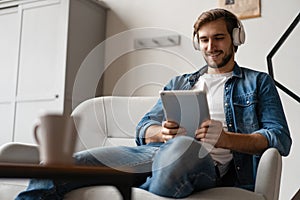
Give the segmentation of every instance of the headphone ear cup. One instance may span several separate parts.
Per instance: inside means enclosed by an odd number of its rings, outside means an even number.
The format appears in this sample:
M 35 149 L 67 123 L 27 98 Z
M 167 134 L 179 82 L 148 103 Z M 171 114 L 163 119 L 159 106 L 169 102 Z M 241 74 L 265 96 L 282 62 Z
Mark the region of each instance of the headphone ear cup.
M 237 46 L 241 45 L 240 30 L 240 28 L 234 28 L 232 32 L 233 43 L 235 45 L 233 46 Z
M 197 35 L 194 35 L 193 38 L 193 45 L 195 49 L 196 50 L 200 50 L 200 45 L 197 38 Z
M 240 22 L 240 27 L 238 28 L 234 28 L 232 32 L 233 44 L 236 46 L 240 46 L 238 45 L 244 44 L 245 40 L 245 32 L 241 23 Z
M 242 23 L 240 28 L 238 29 L 240 29 L 239 33 L 240 31 L 239 36 L 240 40 L 240 44 L 244 44 L 245 42 L 246 36 L 245 35 L 245 31 L 243 26 Z

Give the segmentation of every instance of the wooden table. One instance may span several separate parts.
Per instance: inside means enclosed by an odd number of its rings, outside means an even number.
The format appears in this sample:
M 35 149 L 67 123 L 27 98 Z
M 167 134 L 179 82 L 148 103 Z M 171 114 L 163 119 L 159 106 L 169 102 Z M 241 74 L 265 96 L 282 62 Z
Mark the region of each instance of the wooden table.
M 110 185 L 114 186 L 118 189 L 122 196 L 124 200 L 131 200 L 131 187 L 133 186 L 134 174 L 105 167 L 83 166 L 74 166 L 76 165 L 64 166 L 41 165 L 33 164 L 18 164 L 4 163 L 0 163 L 0 178 L 36 178 L 45 179 L 66 180 L 83 181 L 92 179 L 97 180 L 97 185 Z

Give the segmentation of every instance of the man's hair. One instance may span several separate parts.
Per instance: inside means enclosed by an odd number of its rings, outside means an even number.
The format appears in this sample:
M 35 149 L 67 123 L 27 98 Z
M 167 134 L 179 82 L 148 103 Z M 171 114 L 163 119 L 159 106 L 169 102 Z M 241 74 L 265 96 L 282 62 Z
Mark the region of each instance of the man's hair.
M 194 24 L 194 26 L 193 39 L 196 35 L 198 40 L 199 39 L 198 34 L 199 29 L 205 24 L 220 19 L 224 19 L 224 21 L 225 21 L 228 33 L 231 35 L 231 39 L 233 39 L 232 34 L 234 28 L 238 28 L 239 26 L 239 21 L 237 17 L 232 13 L 224 9 L 217 8 L 215 9 L 209 10 L 205 12 L 202 13 L 198 18 Z M 237 51 L 237 46 L 235 46 L 235 51 Z

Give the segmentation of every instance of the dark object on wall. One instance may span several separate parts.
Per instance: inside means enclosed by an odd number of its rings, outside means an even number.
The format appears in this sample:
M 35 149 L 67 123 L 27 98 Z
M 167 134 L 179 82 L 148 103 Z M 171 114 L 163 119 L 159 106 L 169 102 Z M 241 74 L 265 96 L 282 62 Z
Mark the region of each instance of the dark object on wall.
M 275 45 L 271 51 L 267 56 L 267 59 L 268 71 L 271 76 L 275 82 L 276 86 L 280 88 L 283 91 L 300 103 L 300 97 L 283 85 L 277 81 L 275 80 L 273 66 L 272 62 L 272 58 L 274 55 L 282 45 L 297 25 L 299 22 L 300 18 L 300 14 L 299 12 L 297 16 L 292 23 L 281 37 L 277 43 Z

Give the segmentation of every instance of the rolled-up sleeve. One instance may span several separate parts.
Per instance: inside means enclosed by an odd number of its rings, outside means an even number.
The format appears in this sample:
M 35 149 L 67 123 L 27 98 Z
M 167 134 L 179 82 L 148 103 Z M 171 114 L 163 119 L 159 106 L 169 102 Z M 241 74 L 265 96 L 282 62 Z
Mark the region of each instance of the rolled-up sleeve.
M 145 116 L 141 119 L 136 128 L 136 144 L 138 145 L 142 145 L 146 144 L 145 141 L 145 137 L 146 131 L 149 126 L 156 125 L 161 125 L 163 120 L 164 120 L 164 115 L 161 100 L 159 99 L 157 103 L 154 106 L 149 112 L 145 114 Z
M 273 130 L 262 129 L 256 132 L 259 133 L 263 135 L 267 138 L 268 142 L 269 148 L 272 147 L 276 148 L 282 156 L 286 156 L 289 154 L 292 141 L 288 134 L 286 132 L 288 131 L 282 131 L 277 133 Z

